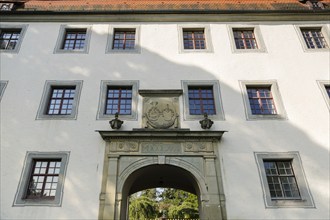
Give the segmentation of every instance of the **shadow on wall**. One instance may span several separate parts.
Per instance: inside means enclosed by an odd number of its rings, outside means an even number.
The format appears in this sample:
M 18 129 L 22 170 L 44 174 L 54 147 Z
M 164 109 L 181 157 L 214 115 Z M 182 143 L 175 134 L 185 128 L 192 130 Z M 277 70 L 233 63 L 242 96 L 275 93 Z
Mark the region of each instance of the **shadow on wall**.
M 82 155 L 81 149 L 86 149 L 85 153 L 97 151 L 102 152 L 104 146 L 90 146 L 90 137 L 96 140 L 100 139 L 99 134 L 93 131 L 99 129 L 109 129 L 107 121 L 95 121 L 99 98 L 99 88 L 101 80 L 139 80 L 140 89 L 181 89 L 181 80 L 219 80 L 226 121 L 216 121 L 212 129 L 230 131 L 223 136 L 219 149 L 223 171 L 224 192 L 227 198 L 227 214 L 229 219 L 245 219 L 249 216 L 264 219 L 297 219 L 303 216 L 307 219 L 314 219 L 315 214 L 327 217 L 329 208 L 329 146 L 322 146 L 311 139 L 307 129 L 297 127 L 290 119 L 286 120 L 252 121 L 247 121 L 244 114 L 244 107 L 237 80 L 229 85 L 222 80 L 228 73 L 209 72 L 204 65 L 218 62 L 212 54 L 179 54 L 170 50 L 174 48 L 177 52 L 177 45 L 172 46 L 166 55 L 143 47 L 140 54 L 109 54 L 90 48 L 89 54 L 53 54 L 53 50 L 45 51 L 42 44 L 37 44 L 34 53 L 28 54 L 22 45 L 20 54 L 12 56 L 3 55 L 2 66 L 2 79 L 10 80 L 1 103 L 7 107 L 2 109 L 1 124 L 3 137 L 1 149 L 3 164 L 19 164 L 14 176 L 1 165 L 4 192 L 8 192 L 5 197 L 14 198 L 16 188 L 6 184 L 6 179 L 14 179 L 18 181 L 26 151 L 41 151 L 55 149 L 60 145 L 62 150 L 72 151 L 65 183 L 64 192 L 63 203 L 74 212 L 81 213 L 86 216 L 95 216 L 95 209 L 89 209 L 96 206 L 87 197 L 91 194 L 82 195 L 85 190 L 83 182 L 88 178 L 84 170 L 92 171 L 87 167 L 92 163 L 102 167 L 104 161 L 99 161 L 99 157 L 92 157 L 96 161 L 74 160 L 76 154 Z M 310 189 L 317 209 L 294 208 L 290 209 L 264 209 L 263 195 L 257 167 L 254 157 L 254 152 L 279 152 L 298 151 L 302 159 L 303 166 Z M 41 121 L 35 120 L 45 80 L 84 80 L 79 106 L 78 118 L 75 122 L 69 121 Z M 183 114 L 181 120 L 182 127 L 190 127 L 194 130 L 200 129 L 197 122 L 191 121 L 183 121 Z M 125 127 L 140 127 L 141 114 L 138 114 L 138 122 L 132 121 L 125 121 Z M 19 124 L 20 130 L 25 132 L 26 139 L 22 140 L 16 137 L 19 120 L 27 123 Z M 321 116 L 315 115 L 315 123 L 323 128 L 328 126 L 327 121 L 323 121 Z M 15 93 L 22 94 L 23 101 L 9 99 Z M 240 62 L 239 65 L 249 70 L 255 64 Z M 60 218 L 71 218 L 64 213 L 55 214 Z M 99 188 L 101 184 L 99 179 L 94 183 L 94 188 Z M 79 171 L 71 169 L 78 166 L 87 168 Z M 251 74 L 243 80 L 256 80 Z M 325 131 L 322 135 L 325 139 L 329 139 L 329 134 Z M 7 203 L 3 210 L 10 209 L 11 204 Z M 91 45 L 95 42 L 101 35 L 92 40 Z M 76 195 L 80 200 L 74 199 L 71 195 Z M 43 34 L 39 33 L 36 39 L 40 38 Z M 81 132 L 71 132 L 78 128 Z M 163 48 L 170 45 L 158 45 Z M 33 87 L 24 86 L 33 83 Z M 289 116 L 296 112 L 287 112 Z M 291 94 L 282 94 L 282 96 L 290 96 Z M 235 67 L 235 59 L 231 65 Z M 304 109 L 294 109 L 298 112 Z M 275 72 L 272 79 L 276 79 Z M 23 113 L 20 109 L 27 109 Z M 241 177 L 248 177 L 244 181 Z

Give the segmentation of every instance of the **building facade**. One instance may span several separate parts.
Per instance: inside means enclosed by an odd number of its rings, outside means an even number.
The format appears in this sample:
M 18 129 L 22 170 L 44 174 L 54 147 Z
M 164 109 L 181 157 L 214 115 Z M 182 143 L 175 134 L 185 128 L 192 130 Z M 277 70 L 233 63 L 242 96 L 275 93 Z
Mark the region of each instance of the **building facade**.
M 0 92 L 1 117 L 1 219 L 127 219 L 128 196 L 146 188 L 167 187 L 182 189 L 198 195 L 200 218 L 210 220 L 235 219 L 329 219 L 329 182 L 330 38 L 330 1 L 266 0 L 226 0 L 116 1 L 112 0 L 94 1 L 71 0 L 52 1 L 42 0 L 18 1 L 0 0 L 1 83 Z

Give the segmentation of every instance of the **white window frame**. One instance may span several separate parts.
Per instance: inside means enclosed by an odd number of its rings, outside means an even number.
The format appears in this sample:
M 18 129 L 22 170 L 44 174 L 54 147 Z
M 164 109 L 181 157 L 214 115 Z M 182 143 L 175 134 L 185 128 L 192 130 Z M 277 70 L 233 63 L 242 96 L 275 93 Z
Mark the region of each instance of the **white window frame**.
M 326 25 L 318 24 L 314 24 L 316 25 L 295 25 L 295 28 L 302 46 L 304 52 L 329 52 L 330 50 L 330 46 L 329 31 Z M 312 29 L 316 28 L 320 28 L 324 38 L 327 44 L 328 48 L 308 48 L 303 35 L 301 29 L 305 29 L 304 28 L 308 29 L 308 28 Z
M 18 188 L 14 199 L 13 206 L 61 206 L 64 188 L 64 184 L 69 158 L 70 152 L 66 151 L 56 152 L 47 152 L 27 151 L 25 159 L 23 169 L 18 186 Z M 31 171 L 34 159 L 61 159 L 61 166 L 59 176 L 59 180 L 57 186 L 56 192 L 55 199 L 51 200 L 43 199 L 25 199 L 29 182 L 31 175 Z
M 232 52 L 235 53 L 263 53 L 267 52 L 266 47 L 264 41 L 262 37 L 261 31 L 259 25 L 227 25 L 229 37 L 230 39 Z M 234 33 L 233 34 L 234 29 L 239 29 L 243 30 L 248 29 L 253 29 L 254 34 L 257 44 L 258 48 L 254 49 L 237 49 L 236 46 L 235 42 Z
M 110 26 L 109 29 L 109 33 L 107 41 L 106 52 L 106 53 L 113 54 L 119 54 L 123 53 L 132 54 L 137 54 L 141 53 L 140 36 L 140 26 L 138 25 L 118 25 L 114 26 Z M 128 30 L 130 29 L 134 29 L 135 31 L 135 45 L 134 49 L 122 50 L 118 50 L 112 49 L 114 37 L 114 34 L 116 30 Z
M 190 121 L 191 120 L 202 120 L 203 118 L 203 114 L 199 115 L 191 115 L 190 112 L 189 106 L 188 87 L 191 86 L 212 86 L 213 90 L 214 100 L 214 102 L 216 113 L 215 115 L 208 115 L 208 118 L 214 120 L 225 120 L 224 110 L 223 109 L 222 98 L 221 94 L 219 81 L 215 80 L 206 80 L 208 81 L 200 80 L 183 80 L 181 81 L 183 92 L 183 102 L 184 116 L 184 120 Z
M 55 119 L 56 120 L 67 119 L 72 120 L 77 119 L 79 100 L 83 81 L 59 81 L 48 80 L 45 84 L 42 96 L 37 115 L 36 119 L 46 119 L 51 120 Z M 70 86 L 74 86 L 75 88 L 75 93 L 74 100 L 72 108 L 72 113 L 69 115 L 50 115 L 46 114 L 52 90 L 52 88 L 57 87 L 63 87 Z
M 178 25 L 179 48 L 179 52 L 182 53 L 208 53 L 213 52 L 213 47 L 211 37 L 211 32 L 210 25 L 200 24 L 189 24 L 185 25 L 182 24 Z M 204 30 L 205 42 L 206 48 L 204 49 L 184 49 L 183 32 L 183 31 L 187 29 L 190 30 L 198 30 L 202 29 Z
M 0 83 L 0 102 L 2 98 L 8 83 L 8 81 L 1 80 Z
M 330 98 L 327 93 L 325 88 L 326 86 L 330 86 L 330 80 L 317 80 L 317 83 L 320 89 L 326 103 L 330 111 Z
M 55 54 L 87 54 L 89 51 L 90 41 L 92 30 L 92 26 L 80 25 L 61 25 L 60 28 L 58 37 L 54 51 Z M 64 43 L 65 35 L 67 30 L 76 30 L 86 29 L 86 36 L 84 45 L 84 49 L 74 50 L 66 50 L 62 49 L 63 43 Z
M 245 112 L 247 120 L 258 120 L 287 119 L 287 115 L 283 104 L 278 85 L 276 81 L 277 80 L 258 81 L 260 80 L 246 80 L 242 81 L 239 81 L 242 93 L 243 100 L 245 109 Z M 277 114 L 271 115 L 256 114 L 252 114 L 250 103 L 247 91 L 247 87 L 251 87 L 249 86 L 264 87 L 270 87 Z
M 139 81 L 129 80 L 103 80 L 101 81 L 100 90 L 99 103 L 97 115 L 97 120 L 108 120 L 112 119 L 116 116 L 115 115 L 109 114 L 105 114 L 104 112 L 106 104 L 106 101 L 108 86 L 131 86 L 132 88 L 132 105 L 131 114 L 129 115 L 119 115 L 119 119 L 126 120 L 137 120 L 138 110 L 137 112 L 138 102 L 138 97 Z
M 3 53 L 18 53 L 21 47 L 22 42 L 28 27 L 28 25 L 6 25 L 0 24 L 0 33 L 2 29 L 7 30 L 15 29 L 20 30 L 20 36 L 18 42 L 15 47 L 15 49 L 11 50 L 1 49 L 0 52 Z
M 255 158 L 257 164 L 257 168 L 259 172 L 259 175 L 263 192 L 263 195 L 266 208 L 315 208 L 315 206 L 308 184 L 303 168 L 301 159 L 299 153 L 300 152 L 254 152 Z M 264 160 L 290 160 L 291 162 L 298 188 L 300 193 L 301 199 L 272 199 L 270 193 L 269 187 L 265 170 L 264 165 Z

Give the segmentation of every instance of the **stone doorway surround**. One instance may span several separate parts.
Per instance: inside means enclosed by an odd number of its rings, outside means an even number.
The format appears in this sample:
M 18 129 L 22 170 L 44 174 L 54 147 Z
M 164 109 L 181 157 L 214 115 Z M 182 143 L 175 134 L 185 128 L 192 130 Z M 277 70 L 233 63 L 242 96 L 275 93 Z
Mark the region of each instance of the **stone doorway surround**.
M 127 220 L 128 204 L 128 196 L 136 192 L 147 188 L 164 187 L 180 188 L 196 194 L 199 200 L 199 211 L 201 220 L 221 220 L 226 219 L 225 200 L 223 189 L 220 162 L 217 153 L 221 138 L 225 131 L 204 130 L 202 131 L 191 131 L 188 129 L 149 129 L 142 128 L 129 131 L 121 131 L 117 130 L 105 131 L 98 131 L 101 136 L 106 142 L 106 150 L 104 162 L 102 184 L 100 197 L 99 220 Z M 161 171 L 166 176 L 171 175 L 165 171 L 167 166 L 170 173 L 174 171 L 183 174 L 183 181 L 175 182 L 163 179 L 162 182 L 152 179 L 149 181 L 144 177 L 142 183 L 138 176 L 145 175 L 144 170 L 151 168 L 157 172 L 157 166 L 162 167 Z M 192 183 L 185 186 L 184 182 Z

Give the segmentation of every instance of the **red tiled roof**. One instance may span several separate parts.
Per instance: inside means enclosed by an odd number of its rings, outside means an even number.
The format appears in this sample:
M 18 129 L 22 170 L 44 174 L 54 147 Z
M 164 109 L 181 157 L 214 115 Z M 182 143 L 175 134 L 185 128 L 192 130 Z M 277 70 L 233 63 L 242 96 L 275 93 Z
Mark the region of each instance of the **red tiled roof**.
M 244 11 L 249 10 L 311 10 L 306 4 L 299 2 L 299 0 L 26 0 L 23 10 L 52 11 L 175 11 L 179 10 L 194 11 L 231 11 L 240 10 Z M 320 1 L 325 4 L 326 7 L 330 6 L 330 0 Z

